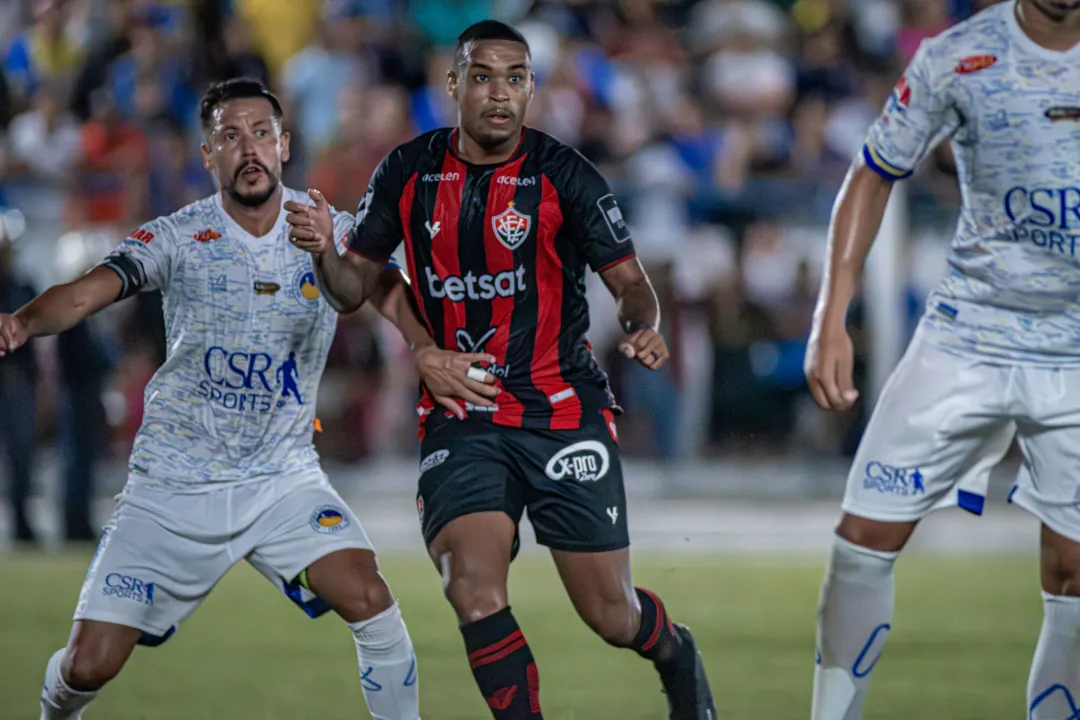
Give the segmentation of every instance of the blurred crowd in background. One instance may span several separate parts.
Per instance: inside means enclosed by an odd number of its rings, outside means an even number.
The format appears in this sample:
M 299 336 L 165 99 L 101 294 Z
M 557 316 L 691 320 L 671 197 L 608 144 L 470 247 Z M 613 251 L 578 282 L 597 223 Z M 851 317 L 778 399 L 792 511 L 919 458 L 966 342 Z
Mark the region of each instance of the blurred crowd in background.
M 628 452 L 669 460 L 718 454 L 851 453 L 865 419 L 865 408 L 838 419 L 816 412 L 805 390 L 801 364 L 822 263 L 828 215 L 842 176 L 919 42 L 991 3 L 975 0 L 230 0 L 0 0 L 0 311 L 13 311 L 34 293 L 84 271 L 139 224 L 216 190 L 199 156 L 198 98 L 210 82 L 240 75 L 264 79 L 282 98 L 293 146 L 284 181 L 295 188 L 319 187 L 336 207 L 354 210 L 378 161 L 392 148 L 418 134 L 457 121 L 445 84 L 456 35 L 472 22 L 491 16 L 514 24 L 529 39 L 538 88 L 527 123 L 579 148 L 608 178 L 632 226 L 639 255 L 658 289 L 673 360 L 662 373 L 645 372 L 612 352 L 617 332 L 613 306 L 600 285 L 591 288 L 594 340 L 627 414 L 620 429 Z M 60 445 L 73 494 L 102 457 L 126 455 L 140 420 L 143 386 L 165 355 L 159 296 L 147 294 L 14 358 L 0 361 L 0 439 L 17 467 L 36 442 Z M 324 458 L 350 462 L 381 453 L 410 454 L 415 448 L 415 374 L 396 332 L 364 309 L 341 320 L 319 401 L 324 432 L 316 439 Z M 939 278 L 959 196 L 947 164 L 927 163 L 910 184 L 911 233 L 906 270 L 912 324 L 929 287 Z M 866 340 L 857 303 L 852 318 L 860 378 L 864 375 Z

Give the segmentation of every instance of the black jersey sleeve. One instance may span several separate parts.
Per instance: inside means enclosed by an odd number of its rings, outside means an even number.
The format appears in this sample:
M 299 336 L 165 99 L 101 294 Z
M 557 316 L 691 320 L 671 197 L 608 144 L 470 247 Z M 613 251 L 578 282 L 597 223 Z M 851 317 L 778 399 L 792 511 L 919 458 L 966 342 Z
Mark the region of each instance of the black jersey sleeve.
M 592 163 L 577 151 L 573 151 L 573 162 L 567 163 L 570 173 L 565 184 L 567 188 L 567 207 L 571 210 L 570 220 L 575 226 L 583 244 L 584 255 L 592 270 L 598 273 L 635 255 L 631 233 L 620 208 L 607 182 Z
M 406 184 L 406 171 L 401 151 L 399 147 L 384 158 L 373 173 L 366 191 L 357 208 L 354 225 L 346 241 L 348 250 L 355 252 L 371 260 L 383 263 L 387 262 L 404 237 L 404 231 L 399 206 Z

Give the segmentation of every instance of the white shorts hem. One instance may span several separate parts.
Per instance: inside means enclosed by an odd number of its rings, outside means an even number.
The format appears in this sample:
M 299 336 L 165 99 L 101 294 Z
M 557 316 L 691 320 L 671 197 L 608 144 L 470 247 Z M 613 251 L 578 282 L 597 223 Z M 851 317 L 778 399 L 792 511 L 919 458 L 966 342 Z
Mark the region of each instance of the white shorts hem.
M 1050 517 L 1045 511 L 1038 499 L 1025 491 L 1024 487 L 1015 487 L 1009 502 L 1025 510 L 1054 532 L 1065 537 L 1073 542 L 1080 543 L 1080 527 L 1074 526 L 1070 527 Z
M 846 514 L 878 522 L 901 523 L 920 521 L 936 510 L 941 508 L 935 507 L 919 512 L 892 512 L 860 507 L 846 502 L 841 505 L 841 511 Z
M 73 618 L 74 622 L 86 620 L 105 622 L 132 628 L 156 637 L 160 637 L 166 635 L 172 627 L 162 628 L 136 620 L 130 617 L 119 614 L 89 609 L 75 614 Z
M 297 567 L 287 566 L 285 581 L 290 582 L 297 577 L 304 571 L 323 558 L 338 551 L 355 549 L 366 550 L 375 552 L 370 543 L 365 543 L 358 540 L 353 540 L 332 546 L 322 546 L 315 552 L 313 552 L 311 558 L 301 564 Z

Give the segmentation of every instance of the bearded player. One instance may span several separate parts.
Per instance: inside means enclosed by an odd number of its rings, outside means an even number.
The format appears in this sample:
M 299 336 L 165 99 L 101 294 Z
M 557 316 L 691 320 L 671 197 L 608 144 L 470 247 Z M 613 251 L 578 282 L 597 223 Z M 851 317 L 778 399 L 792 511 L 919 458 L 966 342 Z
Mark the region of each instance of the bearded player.
M 1021 468 L 1010 499 L 1040 519 L 1044 618 L 1027 686 L 1031 720 L 1080 719 L 1080 398 L 1080 129 L 1080 1 L 1021 0 L 997 4 L 921 45 L 852 168 L 838 198 L 829 235 L 828 262 L 805 363 L 811 392 L 822 407 L 841 412 L 858 397 L 852 383 L 852 346 L 844 320 L 895 180 L 906 178 L 938 143 L 948 138 L 957 161 L 963 204 L 945 280 L 930 296 L 917 332 L 879 400 L 852 465 L 819 606 L 812 718 L 816 720 L 852 720 L 861 717 L 871 677 L 893 623 L 893 564 L 921 518 L 940 507 L 957 506 L 981 514 L 989 475 L 1016 438 L 1023 455 Z
M 655 294 L 635 255 L 628 228 L 606 182 L 580 154 L 545 134 L 522 126 L 535 85 L 526 40 L 506 24 L 486 20 L 467 29 L 459 37 L 447 90 L 459 106 L 459 127 L 431 132 L 395 149 L 375 171 L 343 257 L 334 252 L 329 215 L 311 208 L 293 224 L 298 245 L 313 252 L 321 285 L 345 310 L 359 305 L 371 294 L 384 263 L 403 239 L 414 298 L 434 342 L 443 349 L 487 353 L 495 359 L 471 373 L 478 381 L 496 380 L 495 402 L 466 404 L 466 419 L 436 409 L 428 387 L 420 402 L 422 453 L 417 501 L 428 551 L 443 575 L 446 596 L 456 612 L 475 680 L 496 719 L 541 718 L 538 670 L 527 642 L 508 605 L 507 574 L 516 547 L 517 525 L 526 509 L 540 543 L 549 547 L 569 596 L 582 619 L 611 645 L 632 649 L 655 664 L 667 696 L 671 718 L 699 720 L 716 717 L 700 654 L 688 629 L 671 621 L 659 596 L 632 584 L 625 498 L 614 419 L 618 409 L 587 341 L 586 270 L 598 272 L 618 303 L 623 353 L 655 371 L 669 358 L 658 329 L 659 311 Z
M 312 443 L 317 389 L 339 317 L 316 287 L 310 255 L 289 245 L 288 210 L 310 203 L 307 196 L 280 185 L 282 163 L 289 158 L 289 134 L 282 132 L 279 101 L 256 81 L 236 80 L 213 86 L 202 101 L 204 165 L 215 175 L 221 192 L 140 227 L 94 270 L 71 283 L 54 287 L 11 315 L 0 315 L 0 357 L 18 349 L 31 337 L 60 333 L 107 306 L 147 289 L 163 291 L 168 357 L 146 387 L 144 418 L 130 458 L 129 478 L 86 576 L 68 645 L 49 660 L 40 703 L 44 720 L 78 718 L 103 685 L 117 675 L 137 644 L 158 645 L 170 637 L 232 565 L 245 558 L 314 618 L 332 608 L 348 625 L 355 640 L 367 707 L 378 720 L 416 720 L 418 713 L 416 658 L 400 612 L 380 572 L 371 545 L 355 516 L 329 484 Z M 417 319 L 397 316 L 408 300 L 393 271 L 381 272 L 374 302 L 409 335 L 410 327 L 427 337 Z M 447 359 L 428 353 L 436 372 L 422 374 L 427 382 L 447 381 L 455 363 L 463 383 L 445 386 L 453 394 L 464 388 L 467 364 L 483 356 Z M 354 222 L 350 214 L 334 212 L 314 191 L 311 198 L 331 220 L 333 240 L 341 247 Z

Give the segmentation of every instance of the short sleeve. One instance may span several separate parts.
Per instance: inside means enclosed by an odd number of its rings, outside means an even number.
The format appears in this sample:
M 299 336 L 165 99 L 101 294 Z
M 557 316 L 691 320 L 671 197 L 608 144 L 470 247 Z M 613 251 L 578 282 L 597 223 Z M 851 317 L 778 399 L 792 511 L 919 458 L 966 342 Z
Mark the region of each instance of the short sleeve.
M 118 300 L 130 297 L 142 291 L 164 290 L 169 283 L 176 258 L 178 240 L 170 224 L 165 219 L 157 219 L 142 226 L 132 233 L 101 262 L 100 266 L 109 268 L 118 274 L 124 283 Z
M 403 241 L 404 234 L 399 205 L 405 186 L 405 170 L 400 150 L 395 150 L 383 159 L 373 174 L 366 192 L 357 207 L 354 226 L 348 237 L 347 246 L 349 250 L 376 262 L 387 263 L 395 249 Z
M 355 225 L 355 217 L 349 213 L 338 211 L 331 207 L 331 211 L 334 223 L 334 234 L 335 246 L 339 255 L 344 255 L 348 250 L 347 244 L 350 235 Z
M 948 88 L 954 75 L 953 67 L 933 54 L 934 43 L 924 41 L 895 87 L 883 111 L 871 128 L 862 154 L 867 165 L 888 181 L 893 181 L 909 177 L 922 159 L 944 139 L 951 136 L 961 125 L 962 117 L 955 106 Z
M 593 164 L 574 150 L 576 159 L 568 182 L 569 190 L 568 206 L 571 211 L 572 221 L 579 230 L 585 257 L 591 269 L 598 273 L 635 256 L 631 233 L 620 208 L 607 182 Z

